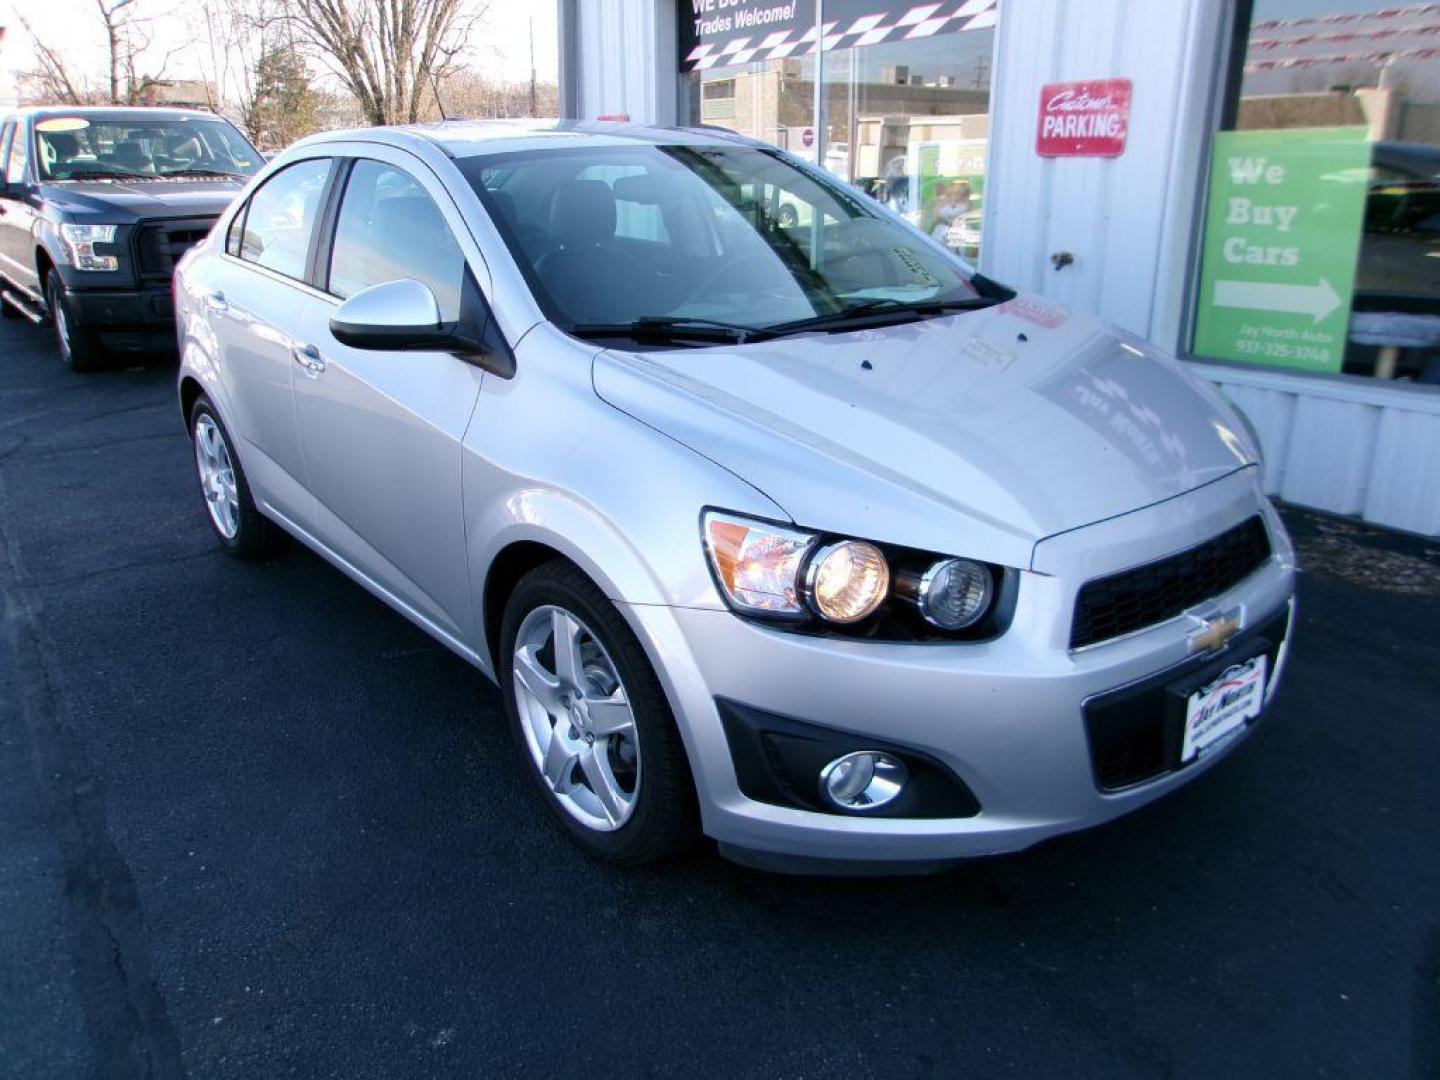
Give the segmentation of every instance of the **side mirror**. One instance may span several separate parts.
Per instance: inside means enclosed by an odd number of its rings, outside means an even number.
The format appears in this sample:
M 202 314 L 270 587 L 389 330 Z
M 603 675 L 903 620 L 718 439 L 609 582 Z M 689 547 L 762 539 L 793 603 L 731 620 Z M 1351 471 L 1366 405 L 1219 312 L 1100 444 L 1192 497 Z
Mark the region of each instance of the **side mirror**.
M 516 360 L 476 282 L 468 270 L 462 291 L 460 319 L 453 322 L 443 322 L 436 297 L 428 286 L 413 279 L 401 279 L 376 285 L 364 290 L 342 303 L 329 322 L 330 332 L 339 343 L 362 350 L 423 351 L 448 351 L 504 378 L 514 377 Z

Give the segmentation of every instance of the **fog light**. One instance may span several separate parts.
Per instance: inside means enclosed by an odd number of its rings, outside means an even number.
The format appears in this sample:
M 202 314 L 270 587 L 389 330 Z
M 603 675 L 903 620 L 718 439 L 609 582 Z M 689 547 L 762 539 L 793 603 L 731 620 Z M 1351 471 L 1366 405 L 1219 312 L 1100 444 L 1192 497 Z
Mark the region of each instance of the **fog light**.
M 904 763 L 880 751 L 858 751 L 841 756 L 825 766 L 820 775 L 822 789 L 829 800 L 842 809 L 852 811 L 865 811 L 877 809 L 893 801 L 902 791 L 908 777 Z

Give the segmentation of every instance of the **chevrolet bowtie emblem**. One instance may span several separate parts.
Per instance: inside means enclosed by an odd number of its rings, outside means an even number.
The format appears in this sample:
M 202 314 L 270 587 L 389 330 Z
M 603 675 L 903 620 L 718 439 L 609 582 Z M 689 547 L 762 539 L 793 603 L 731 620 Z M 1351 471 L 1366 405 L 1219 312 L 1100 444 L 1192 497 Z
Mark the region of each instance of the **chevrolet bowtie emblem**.
M 1229 612 L 1201 619 L 1201 627 L 1192 633 L 1189 638 L 1190 651 L 1194 653 L 1219 651 L 1242 629 L 1243 617 L 1240 608 Z

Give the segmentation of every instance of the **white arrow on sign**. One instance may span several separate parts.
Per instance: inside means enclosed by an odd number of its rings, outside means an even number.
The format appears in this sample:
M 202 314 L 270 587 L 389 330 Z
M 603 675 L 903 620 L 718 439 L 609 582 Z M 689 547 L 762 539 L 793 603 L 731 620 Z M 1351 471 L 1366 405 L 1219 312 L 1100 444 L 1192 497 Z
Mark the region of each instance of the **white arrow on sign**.
M 1321 277 L 1317 285 L 1301 285 L 1217 280 L 1215 285 L 1214 304 L 1219 307 L 1254 309 L 1274 312 L 1311 315 L 1317 324 L 1341 306 L 1341 299 L 1326 278 Z

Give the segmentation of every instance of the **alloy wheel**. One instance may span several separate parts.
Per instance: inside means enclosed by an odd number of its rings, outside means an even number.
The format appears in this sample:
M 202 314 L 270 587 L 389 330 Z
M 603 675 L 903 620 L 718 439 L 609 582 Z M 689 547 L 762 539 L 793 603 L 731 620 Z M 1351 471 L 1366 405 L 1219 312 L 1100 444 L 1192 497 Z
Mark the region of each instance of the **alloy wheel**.
M 633 710 L 615 664 L 596 635 L 578 616 L 560 606 L 542 605 L 527 614 L 516 637 L 513 654 L 513 674 L 516 702 L 527 747 L 543 780 L 561 807 L 573 818 L 591 830 L 612 831 L 622 827 L 635 810 L 641 776 L 640 752 Z
M 197 468 L 208 511 L 217 530 L 226 541 L 234 539 L 239 529 L 240 513 L 239 493 L 232 461 L 226 440 L 218 425 L 210 415 L 202 412 L 195 420 L 194 439 Z
M 68 320 L 62 300 L 57 289 L 52 286 L 49 296 L 49 305 L 56 332 L 57 343 L 61 353 L 62 360 L 67 364 L 71 363 L 72 345 Z

